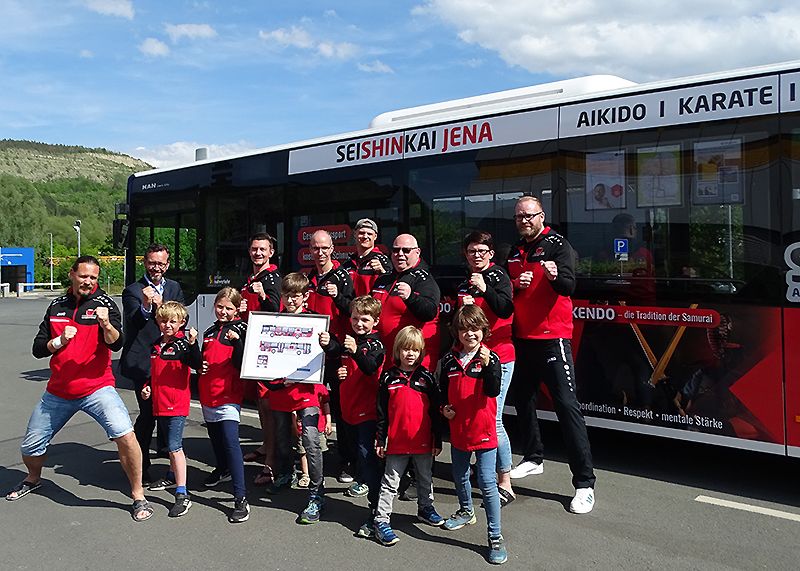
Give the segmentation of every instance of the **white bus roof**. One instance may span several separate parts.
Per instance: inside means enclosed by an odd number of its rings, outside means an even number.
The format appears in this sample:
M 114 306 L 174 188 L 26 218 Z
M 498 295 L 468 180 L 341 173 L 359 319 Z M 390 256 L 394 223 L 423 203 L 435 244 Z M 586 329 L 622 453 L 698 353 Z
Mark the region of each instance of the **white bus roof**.
M 323 144 L 345 139 L 353 139 L 376 134 L 448 121 L 564 104 L 599 98 L 607 98 L 649 91 L 656 91 L 748 76 L 769 74 L 800 68 L 800 59 L 787 62 L 684 77 L 639 84 L 613 75 L 594 75 L 542 84 L 392 111 L 380 114 L 372 119 L 367 129 L 267 147 L 229 156 L 197 161 L 178 166 L 139 172 L 132 176 L 137 177 L 279 151 Z

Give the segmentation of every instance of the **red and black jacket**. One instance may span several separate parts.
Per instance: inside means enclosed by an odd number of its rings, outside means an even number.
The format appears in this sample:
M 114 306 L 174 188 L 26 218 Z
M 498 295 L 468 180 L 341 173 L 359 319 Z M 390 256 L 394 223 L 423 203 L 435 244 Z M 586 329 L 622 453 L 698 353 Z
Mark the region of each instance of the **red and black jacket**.
M 190 385 L 190 379 L 191 369 L 201 370 L 202 362 L 202 356 L 198 343 L 190 344 L 182 333 L 165 344 L 160 340 L 153 346 L 151 354 L 151 377 L 147 384 L 151 387 L 151 397 L 154 416 L 188 416 L 191 398 Z
M 346 423 L 353 425 L 376 419 L 377 415 L 376 404 L 379 380 L 385 355 L 385 350 L 376 332 L 366 335 L 354 336 L 356 343 L 356 353 L 350 353 L 333 335 L 328 346 L 324 348 L 326 355 L 336 358 L 341 358 L 341 365 L 347 368 L 347 378 L 339 383 L 340 402 L 342 417 Z
M 576 281 L 574 272 L 575 260 L 575 253 L 568 241 L 549 227 L 545 227 L 538 237 L 529 242 L 522 240 L 513 246 L 509 255 L 507 267 L 514 289 L 514 299 L 515 311 L 513 328 L 515 337 L 522 339 L 542 339 L 571 338 L 573 328 L 572 301 L 570 297 L 575 289 Z M 545 261 L 554 261 L 558 269 L 558 275 L 554 281 L 549 281 L 541 264 Z M 523 289 L 519 289 L 519 276 L 526 271 L 531 271 L 533 275 L 530 287 Z
M 383 274 L 371 269 L 370 264 L 373 259 L 377 259 L 381 264 L 387 273 L 393 268 L 389 257 L 375 247 L 371 251 L 363 256 L 353 253 L 343 266 L 349 272 L 354 288 L 354 296 L 369 295 L 376 280 Z
M 512 327 L 514 308 L 513 292 L 511 282 L 506 271 L 500 266 L 492 263 L 481 273 L 486 284 L 486 292 L 481 292 L 477 287 L 470 285 L 469 278 L 460 284 L 457 290 L 458 300 L 458 306 L 463 305 L 463 298 L 470 295 L 475 299 L 475 304 L 483 310 L 490 324 L 490 335 L 484 339 L 484 344 L 498 355 L 501 363 L 508 363 L 515 360 L 515 352 L 512 337 Z
M 429 369 L 434 368 L 438 360 L 439 348 L 438 323 L 441 295 L 439 286 L 421 259 L 417 265 L 400 273 L 393 271 L 379 277 L 374 284 L 371 295 L 382 303 L 382 310 L 377 329 L 388 354 L 392 354 L 394 341 L 397 334 L 404 326 L 412 325 L 422 330 L 425 341 L 426 352 L 421 364 Z M 405 300 L 396 295 L 395 289 L 398 282 L 406 282 L 411 288 L 411 296 Z
M 208 365 L 207 371 L 198 377 L 199 399 L 202 405 L 209 407 L 216 407 L 226 404 L 242 404 L 245 386 L 239 375 L 244 351 L 244 339 L 246 332 L 246 323 L 238 319 L 227 322 L 216 321 L 203 335 L 202 353 L 203 359 Z M 226 336 L 229 331 L 233 331 L 239 335 L 239 339 L 228 340 Z
M 52 301 L 45 314 L 33 343 L 32 353 L 35 358 L 51 357 L 50 362 L 51 375 L 46 390 L 57 397 L 70 400 L 84 397 L 103 387 L 116 385 L 111 366 L 111 352 L 122 348 L 124 341 L 122 331 L 120 311 L 112 299 L 98 287 L 88 297 L 78 299 L 70 292 Z M 97 324 L 96 311 L 97 307 L 107 307 L 109 311 L 109 322 L 121 335 L 112 345 L 105 342 L 103 329 Z M 69 324 L 77 329 L 75 337 L 52 355 L 47 346 L 50 340 L 61 335 Z
M 280 309 L 280 291 L 282 278 L 276 265 L 270 265 L 257 274 L 249 277 L 241 290 L 242 297 L 247 301 L 247 311 L 240 316 L 246 323 L 249 311 L 261 311 L 278 312 Z M 259 294 L 252 291 L 252 284 L 256 282 L 261 282 L 266 298 L 262 300 Z
M 343 340 L 344 333 L 348 330 L 349 314 L 349 306 L 354 296 L 353 285 L 348 272 L 338 261 L 334 260 L 332 269 L 323 275 L 319 275 L 316 269 L 312 269 L 308 275 L 309 283 L 309 295 L 307 307 L 317 313 L 330 316 L 331 318 L 329 329 L 330 333 Z M 324 286 L 329 283 L 337 286 L 337 297 L 331 297 Z
M 498 444 L 496 426 L 497 403 L 496 398 L 500 393 L 502 372 L 499 357 L 491 351 L 489 365 L 484 365 L 478 353 L 463 367 L 455 350 L 443 355 L 440 363 L 439 376 L 442 403 L 451 405 L 456 414 L 450 421 L 450 438 L 452 446 L 463 451 L 471 451 L 496 448 Z
M 424 366 L 417 366 L 412 372 L 406 372 L 395 366 L 383 372 L 380 379 L 378 392 L 377 407 L 376 439 L 377 445 L 385 448 L 387 454 L 431 454 L 434 448 L 441 448 L 441 417 L 439 411 L 439 389 L 434 377 Z

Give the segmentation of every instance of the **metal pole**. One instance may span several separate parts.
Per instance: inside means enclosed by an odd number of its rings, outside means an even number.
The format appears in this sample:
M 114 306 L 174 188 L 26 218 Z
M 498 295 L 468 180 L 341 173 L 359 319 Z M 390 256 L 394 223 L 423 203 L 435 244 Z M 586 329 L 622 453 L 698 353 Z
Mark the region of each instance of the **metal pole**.
M 79 258 L 81 255 L 81 229 L 79 225 L 77 228 L 77 252 Z
M 49 232 L 50 242 L 50 256 L 49 260 L 50 272 L 50 290 L 53 291 L 53 234 Z

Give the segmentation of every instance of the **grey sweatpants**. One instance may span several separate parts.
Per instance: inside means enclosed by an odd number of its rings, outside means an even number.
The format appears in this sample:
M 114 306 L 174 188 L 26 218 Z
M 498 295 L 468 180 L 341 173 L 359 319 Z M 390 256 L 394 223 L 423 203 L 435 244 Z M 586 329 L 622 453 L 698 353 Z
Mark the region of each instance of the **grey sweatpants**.
M 427 454 L 403 455 L 387 454 L 385 458 L 385 471 L 382 480 L 376 513 L 374 519 L 376 523 L 389 523 L 394 499 L 397 493 L 400 480 L 406 469 L 409 461 L 413 461 L 415 467 L 419 509 L 433 505 L 432 471 L 433 463 L 433 454 Z

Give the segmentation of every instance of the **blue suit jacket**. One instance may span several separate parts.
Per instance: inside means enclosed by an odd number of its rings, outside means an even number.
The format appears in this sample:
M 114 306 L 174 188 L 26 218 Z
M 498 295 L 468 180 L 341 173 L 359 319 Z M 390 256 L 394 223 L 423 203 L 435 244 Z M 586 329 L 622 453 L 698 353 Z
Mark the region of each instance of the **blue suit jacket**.
M 125 342 L 120 362 L 120 373 L 135 382 L 137 389 L 150 377 L 150 361 L 152 347 L 161 335 L 153 314 L 147 316 L 141 312 L 143 297 L 142 290 L 149 285 L 143 276 L 140 280 L 127 286 L 122 294 Z M 163 301 L 177 301 L 185 304 L 184 296 L 179 284 L 173 280 L 164 278 L 164 284 Z

